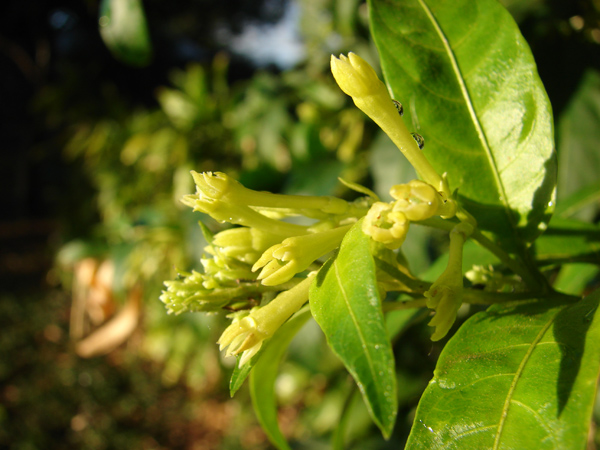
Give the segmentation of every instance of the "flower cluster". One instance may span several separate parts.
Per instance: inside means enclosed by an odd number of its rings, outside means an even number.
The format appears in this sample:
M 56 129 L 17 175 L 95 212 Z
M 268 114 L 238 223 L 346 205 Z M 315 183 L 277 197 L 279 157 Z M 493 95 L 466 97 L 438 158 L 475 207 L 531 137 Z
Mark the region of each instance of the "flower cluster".
M 192 173 L 197 189 L 196 194 L 184 196 L 182 202 L 195 210 L 209 215 L 215 220 L 240 226 L 222 231 L 213 237 L 205 233 L 209 245 L 205 248 L 206 256 L 201 259 L 203 272 L 181 273 L 179 279 L 165 282 L 166 288 L 161 297 L 169 312 L 178 314 L 184 311 L 197 311 L 212 312 L 224 309 L 235 311 L 252 308 L 251 313 L 242 318 L 237 317 L 218 342 L 224 347 L 228 347 L 228 355 L 242 354 L 241 363 L 247 362 L 258 350 L 263 340 L 271 336 L 278 327 L 307 301 L 311 266 L 319 259 L 337 248 L 353 223 L 366 214 L 372 201 L 362 198 L 352 202 L 329 196 L 282 195 L 248 189 L 224 173 Z M 295 216 L 302 216 L 313 221 L 312 225 L 301 225 L 284 220 Z
M 454 216 L 456 209 L 454 201 L 444 199 L 441 193 L 429 184 L 419 180 L 414 180 L 406 184 L 395 185 L 390 189 L 390 194 L 395 200 L 390 203 L 376 202 L 370 209 L 363 223 L 362 230 L 374 240 L 383 244 L 390 249 L 396 249 L 401 246 L 406 236 L 411 221 L 422 221 L 437 215 L 448 218 Z
M 224 308 L 236 310 L 258 305 L 261 297 L 272 290 L 256 282 L 257 274 L 251 271 L 252 265 L 264 250 L 274 243 L 274 236 L 256 229 L 244 228 L 236 228 L 223 231 L 212 237 L 205 233 L 210 244 L 204 249 L 209 254 L 200 260 L 204 271 L 180 272 L 178 279 L 165 282 L 166 289 L 160 297 L 170 313 L 179 314 L 186 311 L 216 312 Z
M 332 73 L 342 90 L 353 98 L 355 104 L 383 129 L 415 168 L 422 179 L 394 186 L 390 191 L 393 201 L 387 203 L 379 201 L 376 195 L 364 187 L 345 182 L 347 186 L 368 195 L 352 202 L 329 196 L 305 196 L 276 194 L 248 189 L 224 173 L 216 172 L 192 173 L 197 189 L 195 194 L 184 196 L 183 203 L 221 222 L 236 226 L 212 236 L 206 229 L 205 236 L 208 242 L 202 260 L 203 272 L 181 273 L 178 279 L 164 283 L 167 288 L 160 297 L 170 312 L 197 311 L 213 312 L 223 309 L 234 311 L 232 322 L 219 339 L 221 349 L 227 349 L 227 355 L 240 355 L 240 365 L 249 361 L 260 349 L 263 343 L 308 300 L 309 287 L 320 259 L 340 246 L 343 238 L 353 224 L 363 217 L 362 231 L 373 239 L 372 251 L 394 266 L 401 253 L 395 252 L 404 242 L 411 222 L 423 221 L 438 215 L 446 219 L 461 213 L 450 193 L 445 175 L 440 176 L 429 163 L 421 150 L 424 142 L 422 137 L 408 131 L 401 117 L 403 110 L 400 103 L 391 99 L 386 88 L 369 65 L 359 57 L 351 53 L 331 60 Z M 473 231 L 473 224 L 463 222 L 464 213 L 450 235 L 450 259 L 446 270 L 425 294 L 429 308 L 436 312 L 429 325 L 436 327 L 432 339 L 436 341 L 446 334 L 454 321 L 462 299 L 462 250 L 465 240 Z M 402 285 L 412 279 L 406 275 L 395 276 L 385 272 L 378 280 L 380 289 Z
M 377 202 L 372 206 L 363 223 L 363 232 L 389 249 L 399 248 L 403 243 L 411 221 L 422 221 L 437 215 L 445 219 L 451 218 L 458 214 L 461 222 L 455 226 L 450 236 L 450 257 L 446 271 L 442 275 L 425 294 L 428 307 L 435 311 L 435 315 L 428 325 L 436 327 L 432 339 L 438 340 L 444 337 L 456 319 L 456 313 L 462 302 L 462 251 L 465 240 L 473 231 L 476 225 L 473 218 L 463 211 L 459 211 L 450 191 L 445 175 L 438 174 L 421 151 L 425 142 L 421 136 L 408 131 L 402 119 L 403 107 L 398 101 L 391 99 L 387 89 L 370 65 L 357 55 L 351 53 L 347 56 L 331 57 L 331 68 L 335 79 L 342 90 L 352 98 L 357 107 L 375 121 L 390 138 L 413 166 L 423 181 L 415 180 L 407 184 L 394 186 L 390 193 L 394 200 L 390 203 Z

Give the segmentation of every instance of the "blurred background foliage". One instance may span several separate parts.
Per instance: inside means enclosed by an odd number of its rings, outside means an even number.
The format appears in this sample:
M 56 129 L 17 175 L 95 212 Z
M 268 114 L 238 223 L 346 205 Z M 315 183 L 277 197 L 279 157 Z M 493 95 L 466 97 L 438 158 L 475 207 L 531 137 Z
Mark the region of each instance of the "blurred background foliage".
M 128 0 L 4 2 L 0 8 L 0 68 L 3 212 L 0 224 L 0 321 L 3 331 L 0 341 L 0 447 L 14 449 L 83 448 L 256 449 L 271 447 L 251 411 L 246 389 L 230 401 L 227 386 L 233 362 L 221 358 L 215 343 L 224 325 L 223 317 L 195 314 L 168 316 L 158 298 L 164 280 L 174 278 L 177 269 L 197 268 L 205 244 L 196 221 L 208 219 L 179 204 L 179 198 L 195 189 L 189 171 L 225 171 L 250 188 L 276 192 L 354 196 L 336 178 L 366 184 L 386 199 L 389 186 L 415 177 L 396 149 L 335 85 L 329 71 L 329 55 L 354 51 L 377 66 L 377 53 L 369 37 L 367 5 L 358 0 L 249 0 L 174 2 Z M 416 324 L 398 338 L 395 348 L 401 392 L 399 419 L 392 439 L 385 443 L 372 425 L 351 381 L 326 346 L 317 326 L 311 321 L 293 343 L 277 381 L 282 431 L 298 449 L 328 448 L 331 439 L 347 448 L 375 449 L 398 448 L 407 437 L 418 398 L 431 376 L 441 345 L 432 345 L 422 316 L 400 311 L 389 316 L 390 334 L 408 320 Z M 600 1 L 504 0 L 532 48 L 554 108 L 560 162 L 559 198 L 598 184 L 600 112 Z M 443 238 L 414 227 L 404 247 L 414 271 L 423 274 L 444 248 Z M 598 202 L 581 213 L 583 219 L 598 222 Z M 345 428 L 338 427 L 342 409 L 349 411 Z M 220 225 L 206 221 L 214 232 Z

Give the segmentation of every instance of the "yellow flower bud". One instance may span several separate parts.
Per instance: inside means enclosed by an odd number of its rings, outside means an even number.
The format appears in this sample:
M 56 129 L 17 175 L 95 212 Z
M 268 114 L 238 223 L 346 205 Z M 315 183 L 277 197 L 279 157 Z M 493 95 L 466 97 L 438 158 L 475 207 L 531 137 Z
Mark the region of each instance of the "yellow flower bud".
M 447 334 L 456 319 L 456 314 L 462 303 L 463 292 L 462 259 L 463 247 L 467 238 L 473 231 L 473 227 L 469 224 L 465 222 L 461 222 L 454 227 L 450 234 L 450 250 L 448 263 L 446 269 L 431 287 L 424 295 L 427 299 L 427 307 L 436 311 L 434 316 L 428 325 L 436 328 L 431 338 L 434 341 L 440 340 Z
M 456 213 L 456 202 L 452 199 L 444 199 L 441 193 L 429 184 L 419 180 L 413 180 L 406 184 L 395 185 L 390 190 L 390 195 L 397 200 L 394 204 L 394 210 L 402 211 L 410 221 L 420 221 L 425 220 L 435 215 L 439 215 L 445 218 L 452 218 Z
M 280 236 L 253 228 L 240 227 L 226 230 L 220 232 L 215 235 L 211 246 L 208 246 L 204 249 L 209 253 L 215 255 L 215 251 L 212 246 L 217 247 L 220 254 L 230 258 L 234 258 L 248 264 L 254 264 L 263 253 L 267 249 L 281 240 Z
M 440 205 L 443 201 L 440 195 L 432 185 L 419 180 L 413 180 L 407 184 L 395 185 L 390 190 L 390 195 L 397 200 L 394 204 L 394 209 L 403 212 L 410 221 L 418 221 L 427 219 L 437 214 Z
M 331 58 L 331 67 L 332 73 L 337 83 L 344 92 L 355 99 L 360 99 L 368 97 L 378 98 L 379 97 L 385 99 L 397 114 L 396 108 L 392 103 L 385 85 L 381 82 L 373 68 L 365 61 L 357 55 L 353 53 L 349 53 L 347 57 L 341 54 L 339 59 L 332 55 Z
M 218 200 L 237 189 L 243 188 L 243 186 L 238 182 L 224 173 L 220 172 L 207 172 L 199 173 L 192 171 L 192 176 L 197 187 L 197 191 L 207 198 Z
M 365 60 L 350 52 L 347 58 L 341 54 L 339 59 L 331 55 L 331 68 L 333 76 L 340 87 L 344 92 L 352 97 L 355 104 L 360 109 L 378 124 L 405 156 L 424 180 L 431 184 L 439 190 L 445 189 L 441 176 L 433 169 L 404 123 L 394 102 L 391 98 L 385 85 L 380 81 L 372 67 Z
M 327 214 L 343 214 L 349 210 L 349 204 L 345 200 L 331 196 L 284 195 L 261 191 L 256 191 L 247 188 L 223 172 L 210 172 L 198 173 L 192 170 L 192 175 L 199 191 L 204 197 L 215 200 L 219 200 L 230 203 L 239 204 L 260 208 L 273 208 L 303 210 L 310 209 L 316 209 Z
M 266 216 L 243 204 L 230 203 L 222 199 L 216 199 L 208 198 L 199 193 L 195 195 L 187 195 L 183 197 L 182 202 L 195 210 L 208 214 L 214 219 L 221 222 L 226 222 L 256 228 L 260 230 L 281 236 L 290 236 L 307 233 L 307 227 L 280 221 Z
M 266 286 L 274 286 L 288 281 L 296 274 L 305 270 L 318 258 L 332 251 L 339 246 L 344 236 L 352 225 L 347 225 L 340 227 L 316 233 L 293 237 L 286 239 L 280 244 L 275 245 L 265 251 L 252 268 L 253 271 L 263 268 L 257 278 Z
M 250 360 L 260 349 L 264 340 L 272 336 L 286 320 L 299 310 L 308 299 L 308 291 L 314 275 L 312 274 L 304 280 L 292 288 L 281 293 L 266 306 L 253 309 L 250 315 L 232 323 L 222 334 L 218 341 L 221 350 L 227 348 L 226 356 L 236 355 L 242 353 L 240 361 L 240 367 Z

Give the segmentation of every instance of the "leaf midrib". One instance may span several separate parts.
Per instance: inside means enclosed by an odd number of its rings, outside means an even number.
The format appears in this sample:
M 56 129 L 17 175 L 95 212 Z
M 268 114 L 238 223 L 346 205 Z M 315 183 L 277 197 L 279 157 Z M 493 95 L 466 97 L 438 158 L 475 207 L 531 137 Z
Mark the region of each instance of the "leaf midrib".
M 509 411 L 511 402 L 513 398 L 516 387 L 534 350 L 536 349 L 538 344 L 553 323 L 556 317 L 562 310 L 561 308 L 554 316 L 550 318 L 529 346 L 527 353 L 524 356 L 513 378 L 503 406 L 500 420 L 496 434 L 494 444 L 492 448 L 494 450 L 498 450 L 501 438 Z
M 501 197 L 504 211 L 511 225 L 514 232 L 516 233 L 517 225 L 509 207 L 509 202 L 500 175 L 498 168 L 486 135 L 475 111 L 473 103 L 460 68 L 453 51 L 446 36 L 425 0 L 418 0 L 439 37 L 446 51 L 470 115 L 480 141 L 490 165 L 498 191 Z
M 360 324 L 355 315 L 353 310 L 350 305 L 350 303 L 339 272 L 339 266 L 336 259 L 333 265 L 334 265 L 335 274 L 337 283 L 339 287 L 339 292 L 340 292 L 345 303 L 346 307 L 353 322 L 361 343 L 363 349 L 368 361 L 368 366 L 371 373 L 372 379 L 375 379 L 375 372 L 373 366 L 373 362 L 370 353 L 368 349 L 367 343 L 362 331 Z

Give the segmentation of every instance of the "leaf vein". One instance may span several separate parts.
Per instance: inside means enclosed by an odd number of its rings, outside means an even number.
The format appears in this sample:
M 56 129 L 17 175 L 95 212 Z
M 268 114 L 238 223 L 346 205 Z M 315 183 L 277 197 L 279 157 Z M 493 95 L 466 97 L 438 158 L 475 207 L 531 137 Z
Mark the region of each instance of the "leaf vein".
M 515 375 L 512 382 L 502 409 L 502 412 L 498 426 L 498 430 L 496 434 L 493 450 L 497 450 L 500 445 L 500 441 L 502 434 L 505 425 L 509 410 L 517 384 L 525 369 L 525 367 L 535 349 L 540 341 L 553 323 L 557 315 L 563 309 L 560 309 L 555 315 L 550 318 L 537 335 L 532 342 L 527 352 L 523 358 Z
M 339 266 L 336 259 L 333 265 L 334 265 L 336 279 L 340 289 L 341 294 L 347 309 L 349 313 L 349 315 L 353 322 L 362 346 L 368 362 L 368 366 L 373 380 L 377 379 L 376 378 L 375 373 L 374 366 L 362 329 L 356 316 L 353 309 L 351 307 L 350 302 L 342 281 L 339 271 Z M 376 382 L 374 387 L 378 390 L 378 385 Z
M 536 411 L 529 406 L 517 400 L 512 399 L 510 402 L 521 407 L 530 413 L 540 425 L 546 432 L 552 441 L 556 443 L 555 448 L 558 448 L 558 443 L 556 442 L 556 438 L 552 432 L 552 430 L 544 421 L 543 417 Z
M 501 196 L 505 213 L 512 226 L 513 231 L 516 233 L 517 225 L 509 206 L 508 198 L 503 185 L 494 156 L 486 135 L 480 122 L 474 107 L 472 99 L 467 87 L 462 73 L 453 50 L 444 32 L 425 0 L 418 0 L 443 44 L 451 64 L 464 99 L 473 123 L 483 148 L 489 161 L 498 191 Z

